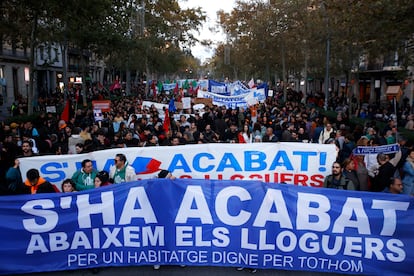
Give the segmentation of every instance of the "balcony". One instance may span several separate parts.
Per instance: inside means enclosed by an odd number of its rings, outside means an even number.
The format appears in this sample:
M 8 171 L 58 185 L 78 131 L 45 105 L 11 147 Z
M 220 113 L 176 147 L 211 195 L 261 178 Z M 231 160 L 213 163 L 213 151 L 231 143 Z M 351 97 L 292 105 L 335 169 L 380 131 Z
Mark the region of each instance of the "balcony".
M 25 53 L 23 50 L 17 50 L 13 53 L 12 49 L 3 49 L 0 55 L 0 59 L 3 60 L 12 62 L 27 63 L 29 60 L 28 52 Z

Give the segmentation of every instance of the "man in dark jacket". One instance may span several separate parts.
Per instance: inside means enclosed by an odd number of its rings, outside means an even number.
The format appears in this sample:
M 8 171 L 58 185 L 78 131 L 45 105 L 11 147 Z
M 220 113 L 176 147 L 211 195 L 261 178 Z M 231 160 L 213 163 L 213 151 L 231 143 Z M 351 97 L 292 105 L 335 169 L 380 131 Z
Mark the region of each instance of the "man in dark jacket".
M 263 137 L 262 141 L 265 142 L 278 142 L 278 138 L 273 132 L 273 128 L 271 127 L 267 127 L 266 130 L 265 135 Z
M 349 179 L 346 178 L 342 173 L 342 164 L 338 162 L 334 162 L 332 166 L 332 174 L 327 176 L 324 181 L 323 187 L 328 188 L 330 188 L 342 190 L 355 190 L 355 186 L 353 182 Z
M 371 191 L 376 192 L 381 192 L 388 186 L 389 182 L 389 181 L 394 175 L 397 169 L 396 167 L 400 159 L 402 154 L 399 150 L 391 160 L 387 154 L 383 154 L 381 153 L 377 155 L 377 159 L 379 166 L 378 170 L 373 179 L 373 182 L 371 187 Z

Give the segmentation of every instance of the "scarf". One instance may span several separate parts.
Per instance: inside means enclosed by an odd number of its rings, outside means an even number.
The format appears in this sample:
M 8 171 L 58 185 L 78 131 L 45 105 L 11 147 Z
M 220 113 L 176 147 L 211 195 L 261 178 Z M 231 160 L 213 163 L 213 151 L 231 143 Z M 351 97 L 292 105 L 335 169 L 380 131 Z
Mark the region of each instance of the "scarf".
M 39 178 L 37 182 L 37 184 L 33 185 L 32 185 L 28 179 L 26 179 L 24 185 L 25 183 L 25 186 L 31 187 L 31 194 L 36 194 L 38 189 L 40 185 L 44 184 L 47 181 L 44 178 L 40 177 Z

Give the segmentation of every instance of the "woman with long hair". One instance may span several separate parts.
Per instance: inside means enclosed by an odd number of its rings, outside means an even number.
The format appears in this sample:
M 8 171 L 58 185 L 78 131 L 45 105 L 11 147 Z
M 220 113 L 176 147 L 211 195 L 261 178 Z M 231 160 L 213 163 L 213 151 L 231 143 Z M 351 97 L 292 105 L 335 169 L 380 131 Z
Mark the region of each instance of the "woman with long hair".
M 251 132 L 248 124 L 244 124 L 243 129 L 240 133 L 239 131 L 239 143 L 252 143 L 253 139 L 253 136 Z
M 349 158 L 347 158 L 343 161 L 342 165 L 343 169 L 343 174 L 345 177 L 353 182 L 355 186 L 355 190 L 360 190 L 360 185 L 358 177 L 357 172 L 355 169 L 355 164 L 353 160 Z

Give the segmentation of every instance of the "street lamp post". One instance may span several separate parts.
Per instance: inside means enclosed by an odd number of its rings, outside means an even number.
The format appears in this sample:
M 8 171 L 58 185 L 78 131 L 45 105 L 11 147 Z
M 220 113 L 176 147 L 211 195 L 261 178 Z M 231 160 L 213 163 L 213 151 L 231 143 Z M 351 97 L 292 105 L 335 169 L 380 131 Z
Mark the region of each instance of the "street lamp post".
M 330 42 L 329 33 L 326 42 L 326 63 L 325 82 L 325 107 L 324 105 L 325 111 L 328 110 L 329 91 L 329 75 L 330 57 Z
M 395 122 L 396 134 L 396 142 L 398 142 L 398 124 L 397 107 L 397 99 L 395 95 L 393 98 L 393 106 L 395 118 Z
M 24 77 L 26 88 L 26 97 L 28 100 L 29 88 L 28 90 L 30 79 L 30 71 L 29 67 L 25 67 L 24 70 Z
M 327 31 L 326 44 L 326 62 L 325 81 L 325 86 L 324 84 L 325 90 L 325 99 L 324 106 L 325 112 L 328 108 L 329 92 L 329 76 L 330 56 L 330 39 L 329 24 L 329 20 L 327 12 L 327 5 L 324 0 L 322 3 L 326 24 Z

